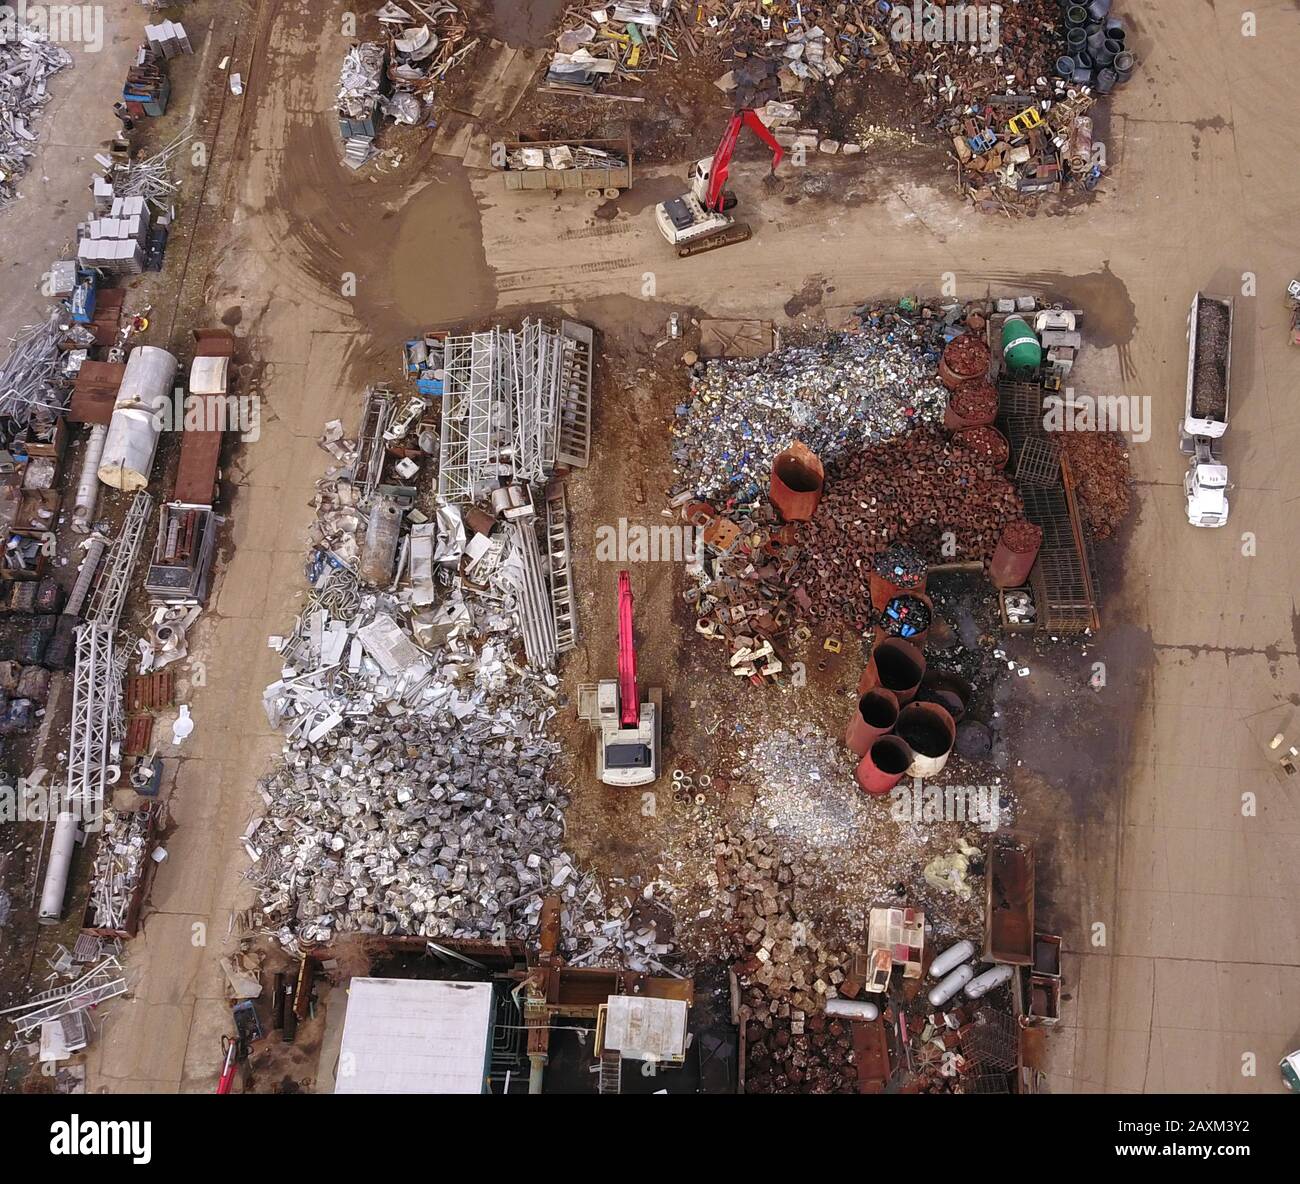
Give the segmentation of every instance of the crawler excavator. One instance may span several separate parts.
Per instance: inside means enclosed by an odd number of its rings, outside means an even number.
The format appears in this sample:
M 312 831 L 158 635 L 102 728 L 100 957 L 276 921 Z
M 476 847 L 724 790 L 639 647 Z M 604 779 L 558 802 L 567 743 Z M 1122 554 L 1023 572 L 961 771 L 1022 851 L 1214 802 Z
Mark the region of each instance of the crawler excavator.
M 729 212 L 737 203 L 734 194 L 725 188 L 730 162 L 742 129 L 748 125 L 773 151 L 773 174 L 783 158 L 784 151 L 754 110 L 743 110 L 732 115 L 714 155 L 695 161 L 688 175 L 690 187 L 687 193 L 655 206 L 656 222 L 665 239 L 676 247 L 678 256 L 686 257 L 750 239 L 752 231 L 748 223 L 738 222 Z

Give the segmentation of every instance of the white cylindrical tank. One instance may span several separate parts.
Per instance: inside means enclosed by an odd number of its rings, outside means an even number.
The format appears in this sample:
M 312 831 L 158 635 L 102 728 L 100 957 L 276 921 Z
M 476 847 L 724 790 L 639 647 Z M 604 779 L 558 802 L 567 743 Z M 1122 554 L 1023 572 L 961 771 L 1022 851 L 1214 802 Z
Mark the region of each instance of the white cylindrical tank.
M 928 995 L 928 999 L 932 1007 L 941 1007 L 957 994 L 974 976 L 975 970 L 972 965 L 967 964 L 959 967 L 932 988 Z
M 880 1013 L 877 1005 L 868 1001 L 836 998 L 828 1001 L 825 1007 L 825 1015 L 830 1016 L 871 1021 L 877 1019 Z
M 47 870 L 42 889 L 38 920 L 42 925 L 58 925 L 62 915 L 70 864 L 79 829 L 79 815 L 69 812 L 60 812 L 56 821 Z
M 108 425 L 97 424 L 92 427 L 79 477 L 71 525 L 74 532 L 89 533 L 95 513 L 98 497 L 98 471 L 103 456 L 108 430 Z
M 959 965 L 973 956 L 975 949 L 974 944 L 966 939 L 958 942 L 939 955 L 935 957 L 929 968 L 929 974 L 936 979 L 941 979 Z
M 1014 967 L 1004 964 L 1000 964 L 984 972 L 970 982 L 965 989 L 966 996 L 971 999 L 978 999 L 996 987 L 1010 980 L 1014 972 Z
M 110 422 L 98 471 L 98 479 L 110 487 L 127 491 L 137 491 L 147 486 L 178 366 L 177 359 L 167 351 L 153 346 L 139 346 L 129 356 Z

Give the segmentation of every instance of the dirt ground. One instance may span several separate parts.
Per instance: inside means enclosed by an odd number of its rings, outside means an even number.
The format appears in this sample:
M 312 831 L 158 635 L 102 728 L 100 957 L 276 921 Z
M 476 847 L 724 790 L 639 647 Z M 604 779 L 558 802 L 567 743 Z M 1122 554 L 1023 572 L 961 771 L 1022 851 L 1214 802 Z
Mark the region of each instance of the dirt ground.
M 593 322 L 603 341 L 594 468 L 570 479 L 583 644 L 563 668 L 567 691 L 614 672 L 614 564 L 595 561 L 594 528 L 619 517 L 656 524 L 671 482 L 667 417 L 684 392 L 683 373 L 662 340 L 670 313 L 771 317 L 782 329 L 839 321 L 858 302 L 956 285 L 961 296 L 1035 290 L 1084 306 L 1094 387 L 1150 396 L 1155 420 L 1151 443 L 1133 448 L 1138 511 L 1124 535 L 1098 549 L 1105 629 L 1088 642 L 1013 641 L 1005 648 L 1032 673 L 990 685 L 991 706 L 1007 716 L 1005 753 L 1017 825 L 1039 839 L 1039 918 L 1066 938 L 1066 1016 L 1048 1044 L 1052 1090 L 1269 1090 L 1274 1076 L 1241 1077 L 1243 1050 L 1267 1066 L 1297 1041 L 1300 941 L 1294 918 L 1300 814 L 1260 758 L 1254 734 L 1293 702 L 1296 662 L 1293 448 L 1300 423 L 1291 404 L 1281 294 L 1294 248 L 1292 184 L 1275 163 L 1297 149 L 1277 79 L 1300 47 L 1296 15 L 1280 3 L 1265 7 L 1273 35 L 1246 46 L 1214 6 L 1147 5 L 1132 15 L 1150 52 L 1116 104 L 1108 135 L 1114 174 L 1092 203 L 1026 222 L 975 216 L 951 191 L 951 174 L 886 87 L 871 122 L 883 128 L 859 162 L 822 160 L 765 188 L 762 153 L 747 148 L 733 176 L 755 239 L 743 246 L 679 262 L 654 231 L 649 207 L 680 190 L 687 160 L 710 149 L 726 103 L 701 75 L 698 102 L 646 113 L 647 166 L 631 191 L 602 209 L 584 199 L 502 194 L 499 178 L 465 163 L 483 143 L 512 130 L 586 129 L 584 108 L 530 106 L 531 78 L 552 4 L 496 5 L 500 47 L 485 46 L 475 68 L 502 81 L 485 97 L 467 86 L 432 137 L 384 130 L 385 155 L 360 175 L 341 168 L 332 114 L 342 4 L 252 0 L 222 7 L 210 39 L 249 83 L 237 102 L 210 61 L 204 74 L 215 169 L 181 201 L 198 223 L 169 328 L 174 339 L 200 318 L 233 324 L 266 395 L 264 439 L 232 457 L 226 473 L 231 513 L 219 584 L 193 645 L 208 674 L 189 698 L 200 726 L 175 763 L 167 862 L 159 870 L 143 932 L 128 949 L 133 996 L 116 1004 L 87 1061 L 92 1090 L 211 1090 L 230 1017 L 217 961 L 234 943 L 236 913 L 250 901 L 238 836 L 257 807 L 254 784 L 279 746 L 261 714 L 260 691 L 277 671 L 265 637 L 284 630 L 296 609 L 312 483 L 325 461 L 314 440 L 326 419 L 355 420 L 364 383 L 396 375 L 399 343 L 413 332 L 549 310 Z M 755 811 L 754 760 L 775 760 L 766 739 L 806 728 L 836 736 L 847 713 L 853 656 L 809 661 L 813 692 L 798 698 L 734 686 L 709 642 L 689 635 L 680 564 L 639 564 L 633 572 L 643 682 L 666 687 L 670 766 L 716 770 L 731 786 L 699 807 L 657 798 L 654 814 L 594 783 L 590 734 L 567 718 L 571 845 L 631 891 L 654 879 L 702 958 L 717 939 L 705 911 L 713 831 Z M 1230 463 L 1240 472 L 1229 531 L 1193 531 L 1181 519 L 1181 462 L 1172 440 L 1182 396 L 1185 304 L 1197 287 L 1237 290 L 1243 270 L 1258 274 L 1260 300 L 1240 302 Z M 846 934 L 869 893 L 893 886 L 873 871 L 827 909 L 826 925 Z M 934 836 L 918 836 L 899 878 L 912 873 Z M 1239 795 L 1250 790 L 1263 803 L 1258 818 L 1240 817 Z M 1084 689 L 1095 661 L 1107 664 L 1105 690 Z M 831 849 L 828 875 L 857 865 Z M 1246 558 L 1242 530 L 1261 544 Z

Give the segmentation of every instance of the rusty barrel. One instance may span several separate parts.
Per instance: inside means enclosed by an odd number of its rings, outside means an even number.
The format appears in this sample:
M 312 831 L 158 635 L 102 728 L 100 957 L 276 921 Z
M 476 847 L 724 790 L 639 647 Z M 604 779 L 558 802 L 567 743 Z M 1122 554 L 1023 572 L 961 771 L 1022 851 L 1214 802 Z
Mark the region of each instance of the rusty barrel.
M 975 454 L 979 458 L 997 469 L 1004 469 L 1010 457 L 1010 445 L 1007 439 L 993 427 L 986 425 L 957 431 L 953 437 L 953 442 Z
M 894 693 L 900 705 L 908 703 L 913 699 L 925 672 L 926 661 L 922 651 L 910 643 L 899 638 L 886 637 L 876 643 L 858 686 L 859 697 L 878 685 Z
M 797 441 L 774 458 L 770 477 L 769 498 L 786 522 L 811 520 L 821 499 L 824 485 L 824 468 L 819 458 L 803 443 Z
M 996 388 L 986 380 L 977 380 L 961 387 L 951 395 L 944 417 L 944 427 L 953 432 L 968 428 L 991 425 L 996 418 L 999 406 L 999 398 Z
M 945 348 L 941 356 L 938 369 L 940 378 L 950 390 L 957 390 L 964 384 L 974 380 L 988 377 L 991 356 L 989 346 L 983 338 L 971 333 L 966 333 L 953 338 Z
M 868 586 L 872 607 L 876 613 L 881 613 L 892 598 L 904 592 L 925 592 L 927 578 L 927 571 L 924 557 L 914 549 L 902 543 L 895 543 L 872 559 L 868 575 Z
M 1024 519 L 1010 521 L 1004 528 L 992 555 L 989 566 L 989 577 L 994 586 L 1000 588 L 1020 587 L 1026 583 L 1040 548 L 1043 535 L 1042 528 Z
M 889 600 L 880 614 L 879 621 L 882 632 L 891 637 L 898 637 L 908 641 L 919 649 L 924 648 L 933 619 L 933 601 L 923 592 L 914 590 L 900 593 Z
M 886 688 L 876 686 L 861 696 L 848 725 L 845 741 L 846 745 L 860 758 L 865 755 L 874 741 L 892 731 L 899 714 L 899 704 L 896 696 Z
M 956 725 L 950 713 L 936 702 L 912 702 L 900 711 L 896 729 L 897 734 L 913 752 L 913 759 L 907 771 L 909 776 L 921 778 L 936 776 L 944 767 L 956 741 Z
M 905 775 L 913 759 L 913 754 L 907 744 L 896 735 L 886 735 L 875 740 L 856 766 L 855 778 L 859 786 L 868 794 L 881 795 L 888 793 Z

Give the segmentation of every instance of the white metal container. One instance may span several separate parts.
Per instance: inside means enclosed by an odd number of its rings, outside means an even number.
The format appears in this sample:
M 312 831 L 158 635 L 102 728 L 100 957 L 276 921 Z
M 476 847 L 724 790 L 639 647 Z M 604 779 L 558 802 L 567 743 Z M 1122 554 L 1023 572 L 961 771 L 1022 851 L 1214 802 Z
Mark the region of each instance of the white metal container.
M 167 351 L 153 346 L 139 346 L 129 356 L 110 422 L 98 473 L 99 479 L 110 487 L 127 491 L 137 491 L 147 486 L 163 423 L 163 414 L 169 402 L 178 366 L 177 359 Z
M 929 970 L 929 974 L 936 979 L 941 979 L 961 964 L 971 958 L 975 952 L 974 944 L 967 940 L 962 940 L 951 946 L 932 961 Z
M 975 969 L 970 963 L 957 968 L 931 989 L 928 995 L 928 999 L 932 1007 L 942 1007 L 960 991 L 974 977 Z
M 877 1005 L 868 1001 L 835 998 L 828 1001 L 825 1007 L 825 1014 L 829 1016 L 870 1021 L 878 1018 L 880 1013 Z
M 1010 980 L 1014 973 L 1014 967 L 1006 964 L 1000 964 L 984 972 L 967 984 L 964 991 L 969 999 L 978 999 L 995 988 Z
M 79 830 L 80 815 L 69 812 L 60 812 L 56 821 L 47 870 L 42 889 L 38 921 L 44 925 L 55 925 L 59 923 L 62 915 L 70 865 Z

